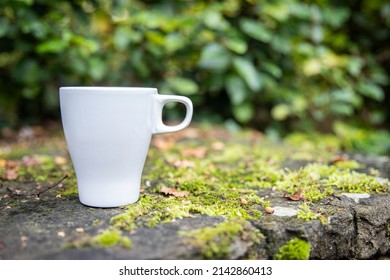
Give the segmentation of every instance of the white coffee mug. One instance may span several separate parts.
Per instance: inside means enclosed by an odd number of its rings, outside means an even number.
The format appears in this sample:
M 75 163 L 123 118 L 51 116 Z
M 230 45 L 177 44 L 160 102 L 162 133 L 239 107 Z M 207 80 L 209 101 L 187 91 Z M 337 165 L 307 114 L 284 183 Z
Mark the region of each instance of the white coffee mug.
M 96 207 L 113 207 L 126 205 L 136 202 L 139 198 L 142 172 L 148 151 L 152 135 L 162 133 L 173 132 L 183 129 L 189 125 L 192 117 L 193 109 L 191 100 L 185 97 L 172 95 L 158 95 L 156 88 L 108 87 L 60 87 L 60 104 L 62 121 L 65 137 L 76 175 L 80 202 L 85 205 Z M 164 105 L 170 102 L 180 102 L 186 106 L 186 116 L 180 124 L 172 126 L 165 125 L 162 120 L 162 112 Z

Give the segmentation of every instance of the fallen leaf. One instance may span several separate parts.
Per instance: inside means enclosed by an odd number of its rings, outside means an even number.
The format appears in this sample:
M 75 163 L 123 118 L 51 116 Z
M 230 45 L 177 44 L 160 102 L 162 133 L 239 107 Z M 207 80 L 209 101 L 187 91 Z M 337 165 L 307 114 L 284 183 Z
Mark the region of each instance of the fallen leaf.
M 200 129 L 199 128 L 187 127 L 187 128 L 176 133 L 171 135 L 172 136 L 179 140 L 187 138 L 188 139 L 192 139 L 201 138 L 203 133 L 204 132 Z
M 189 192 L 187 191 L 180 191 L 176 189 L 172 188 L 164 187 L 162 187 L 160 191 L 162 193 L 166 195 L 172 195 L 176 197 L 184 197 L 189 195 Z
M 294 201 L 305 200 L 305 198 L 302 194 L 302 189 L 298 189 L 293 195 L 287 194 L 284 195 L 284 197 Z
M 75 231 L 79 233 L 83 233 L 84 232 L 84 228 L 80 227 L 78 228 L 76 228 Z
M 58 233 L 57 231 L 57 235 L 60 237 L 65 237 L 65 232 L 63 231 L 59 231 Z
M 195 164 L 192 162 L 187 160 L 183 160 L 177 159 L 171 164 L 174 166 L 178 168 L 190 168 L 195 167 Z
M 68 161 L 68 159 L 64 157 L 58 156 L 57 155 L 54 159 L 54 163 L 58 165 L 63 165 L 67 163 Z
M 221 151 L 225 148 L 225 144 L 223 142 L 217 141 L 219 142 L 214 142 L 211 146 L 212 149 L 216 151 Z
M 20 246 L 22 250 L 27 246 L 28 237 L 26 236 L 21 236 L 20 238 L 21 244 Z
M 274 212 L 274 209 L 270 207 L 265 207 L 264 209 L 266 213 L 271 214 Z
M 191 157 L 201 159 L 205 158 L 206 154 L 208 150 L 207 147 L 202 146 L 200 147 L 188 148 L 182 149 L 181 154 L 186 157 Z
M 335 164 L 339 162 L 343 162 L 348 161 L 348 157 L 345 155 L 338 155 L 334 157 L 330 160 L 330 164 Z
M 248 203 L 248 201 L 244 198 L 240 198 L 240 203 L 244 205 L 247 205 Z
M 15 163 L 17 162 L 11 161 L 7 161 L 5 165 L 4 173 L 2 178 L 5 180 L 9 180 L 10 181 L 15 180 L 18 178 L 18 174 L 19 166 Z
M 24 156 L 22 159 L 21 163 L 26 166 L 32 166 L 37 165 L 42 163 L 43 161 L 40 157 L 36 156 Z
M 161 137 L 154 137 L 152 141 L 152 145 L 155 146 L 158 150 L 162 151 L 166 151 L 174 147 L 176 143 L 176 142 L 170 139 L 168 139 Z

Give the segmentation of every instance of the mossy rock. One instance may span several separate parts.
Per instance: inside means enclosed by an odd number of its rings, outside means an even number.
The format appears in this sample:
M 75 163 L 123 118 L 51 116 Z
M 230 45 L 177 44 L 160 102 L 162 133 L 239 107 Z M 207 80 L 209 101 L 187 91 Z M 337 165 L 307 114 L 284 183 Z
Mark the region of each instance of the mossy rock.
M 254 258 L 272 259 L 276 256 L 288 257 L 288 247 L 282 247 L 292 240 L 307 240 L 310 244 L 310 259 L 366 259 L 389 255 L 389 239 L 390 201 L 388 177 L 390 173 L 390 160 L 386 157 L 371 157 L 343 154 L 334 144 L 316 143 L 309 145 L 295 145 L 290 142 L 275 142 L 254 131 L 244 131 L 233 133 L 217 127 L 186 128 L 182 133 L 154 136 L 145 167 L 140 198 L 137 203 L 123 207 L 108 209 L 90 208 L 80 204 L 77 195 L 77 184 L 71 162 L 68 156 L 63 136 L 57 133 L 40 141 L 0 144 L 0 174 L 5 175 L 7 162 L 13 160 L 18 167 L 16 179 L 1 181 L 0 190 L 0 253 L 0 259 L 74 258 L 99 259 L 145 259 L 231 259 Z M 360 193 L 368 196 L 356 201 L 343 193 Z M 291 214 L 284 216 L 276 211 L 277 207 L 289 210 Z M 70 175 L 60 184 L 54 185 L 64 174 Z M 47 190 L 38 196 L 42 190 Z

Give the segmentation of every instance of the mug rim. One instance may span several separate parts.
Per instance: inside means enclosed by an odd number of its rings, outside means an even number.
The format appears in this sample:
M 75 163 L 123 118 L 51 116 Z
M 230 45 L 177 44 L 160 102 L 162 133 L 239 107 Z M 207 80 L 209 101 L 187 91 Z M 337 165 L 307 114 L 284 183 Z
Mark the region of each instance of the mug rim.
M 83 91 L 118 91 L 151 91 L 156 92 L 158 88 L 146 87 L 122 87 L 102 86 L 65 86 L 63 87 L 59 87 L 60 91 L 72 91 L 76 90 Z

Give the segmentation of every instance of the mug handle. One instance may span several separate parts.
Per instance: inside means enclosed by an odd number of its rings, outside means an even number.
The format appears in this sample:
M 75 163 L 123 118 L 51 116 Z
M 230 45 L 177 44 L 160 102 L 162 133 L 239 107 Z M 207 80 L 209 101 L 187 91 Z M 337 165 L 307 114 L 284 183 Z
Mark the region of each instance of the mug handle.
M 154 100 L 153 109 L 153 114 L 155 119 L 154 122 L 154 126 L 152 130 L 152 134 L 159 134 L 164 133 L 175 132 L 183 129 L 187 127 L 190 123 L 192 118 L 193 112 L 193 106 L 191 100 L 188 98 L 183 96 L 169 95 L 153 95 Z M 168 126 L 163 123 L 162 118 L 162 111 L 164 106 L 170 102 L 178 102 L 184 104 L 186 108 L 186 115 L 184 119 L 180 124 L 172 126 Z

